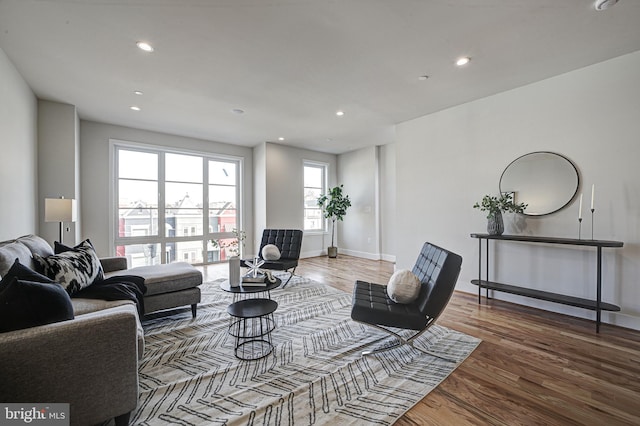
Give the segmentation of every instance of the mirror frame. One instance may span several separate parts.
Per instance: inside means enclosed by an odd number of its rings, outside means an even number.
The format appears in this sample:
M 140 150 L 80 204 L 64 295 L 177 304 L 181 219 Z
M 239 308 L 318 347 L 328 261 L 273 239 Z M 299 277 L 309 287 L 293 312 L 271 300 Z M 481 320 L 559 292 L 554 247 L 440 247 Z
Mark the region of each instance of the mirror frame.
M 509 163 L 505 168 L 502 173 L 498 184 L 499 188 L 500 194 L 502 194 L 502 181 L 505 174 L 508 169 L 515 163 L 519 160 L 527 156 L 535 154 L 550 154 L 561 158 L 571 165 L 576 174 L 577 183 L 574 191 L 570 198 L 562 205 L 555 210 L 546 213 L 536 214 L 527 214 L 526 211 L 523 214 L 530 217 L 540 217 L 549 215 L 557 212 L 563 209 L 569 205 L 574 199 L 578 193 L 581 183 L 580 174 L 576 166 L 570 159 L 563 155 L 554 152 L 548 151 L 536 151 L 527 153 L 518 157 Z

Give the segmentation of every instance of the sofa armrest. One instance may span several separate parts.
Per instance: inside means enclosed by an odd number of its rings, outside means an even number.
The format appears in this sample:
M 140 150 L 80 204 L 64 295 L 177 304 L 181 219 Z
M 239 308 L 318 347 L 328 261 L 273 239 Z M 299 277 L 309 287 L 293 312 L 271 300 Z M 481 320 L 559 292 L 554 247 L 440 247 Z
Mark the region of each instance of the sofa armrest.
M 105 273 L 122 270 L 126 270 L 128 268 L 127 261 L 127 257 L 117 256 L 112 257 L 108 257 L 100 258 L 100 260 L 103 270 Z
M 114 417 L 128 413 L 136 407 L 138 398 L 137 313 L 134 305 L 123 305 L 79 316 L 71 320 L 0 334 L 0 402 L 50 402 L 70 404 L 71 424 L 97 424 Z

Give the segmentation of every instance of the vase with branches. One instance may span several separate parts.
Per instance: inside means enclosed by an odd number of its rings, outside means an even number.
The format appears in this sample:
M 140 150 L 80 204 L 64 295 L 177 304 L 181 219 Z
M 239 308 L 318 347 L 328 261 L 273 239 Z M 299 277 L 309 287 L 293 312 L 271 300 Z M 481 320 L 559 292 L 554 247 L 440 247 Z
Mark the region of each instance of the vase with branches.
M 215 239 L 211 240 L 212 245 L 221 249 L 225 249 L 226 253 L 227 253 L 232 257 L 241 255 L 241 251 L 245 244 L 246 235 L 245 231 L 234 228 L 230 231 L 234 234 L 233 238 L 222 239 L 218 240 Z
M 504 231 L 504 224 L 502 214 L 503 212 L 518 213 L 523 214 L 528 205 L 524 203 L 515 203 L 512 193 L 506 192 L 497 197 L 490 195 L 485 195 L 480 202 L 476 202 L 473 207 L 487 212 L 487 232 L 491 235 L 501 235 Z
M 335 245 L 335 231 L 336 221 L 342 221 L 346 215 L 347 209 L 352 205 L 348 195 L 343 194 L 343 185 L 340 185 L 329 189 L 327 193 L 320 196 L 317 200 L 317 204 L 323 211 L 323 216 L 327 219 L 331 219 L 331 245 L 328 250 L 329 257 L 337 257 L 337 248 Z

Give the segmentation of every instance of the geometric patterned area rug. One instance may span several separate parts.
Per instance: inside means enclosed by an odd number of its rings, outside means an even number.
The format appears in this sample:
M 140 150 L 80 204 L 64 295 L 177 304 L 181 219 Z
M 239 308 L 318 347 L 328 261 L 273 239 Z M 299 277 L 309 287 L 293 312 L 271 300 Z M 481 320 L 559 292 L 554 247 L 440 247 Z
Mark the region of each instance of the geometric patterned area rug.
M 284 289 L 271 290 L 271 298 L 279 304 L 275 314 L 276 329 L 272 332 L 273 352 L 262 360 L 240 361 L 234 355 L 235 338 L 229 335 L 227 308 L 233 296 L 219 288 L 219 281 L 202 284 L 203 299 L 193 320 L 189 309 L 144 322 L 146 349 L 139 370 L 139 403 L 131 418 L 132 424 L 149 425 L 177 424 L 182 425 L 334 425 L 391 424 L 444 380 L 459 364 L 421 353 L 407 345 L 366 357 L 361 356 L 362 351 L 387 344 L 393 340 L 387 334 L 350 320 L 352 295 L 302 277 L 294 277 Z M 434 324 L 416 343 L 433 352 L 462 363 L 480 343 L 479 339 Z

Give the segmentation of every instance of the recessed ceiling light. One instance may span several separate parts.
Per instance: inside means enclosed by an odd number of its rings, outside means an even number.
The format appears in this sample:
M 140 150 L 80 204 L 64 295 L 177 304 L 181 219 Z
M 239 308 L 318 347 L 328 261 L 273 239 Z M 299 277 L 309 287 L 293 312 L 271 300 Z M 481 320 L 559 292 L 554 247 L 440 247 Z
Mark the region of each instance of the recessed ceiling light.
M 130 106 L 130 109 L 134 111 L 140 111 L 141 109 L 140 107 L 133 105 L 135 106 Z
M 154 51 L 154 49 L 149 43 L 142 41 L 138 41 L 136 44 L 138 48 L 146 52 L 150 53 Z
M 342 110 L 336 112 L 337 117 L 338 116 L 344 116 L 345 112 L 344 114 L 344 111 L 340 111 Z
M 422 75 L 417 78 L 421 81 L 427 80 L 430 77 L 427 75 Z
M 596 0 L 594 6 L 597 11 L 602 11 L 614 6 L 618 1 L 619 0 Z
M 462 57 L 458 59 L 457 58 L 456 65 L 459 66 L 463 66 L 469 63 L 471 59 L 468 57 Z
M 143 92 L 138 90 L 137 90 L 133 92 L 135 95 L 143 95 Z
M 230 111 L 233 113 L 239 115 L 244 114 L 244 110 L 237 108 L 235 108 Z
M 278 139 L 279 141 L 283 141 L 286 139 L 283 137 L 279 137 Z

